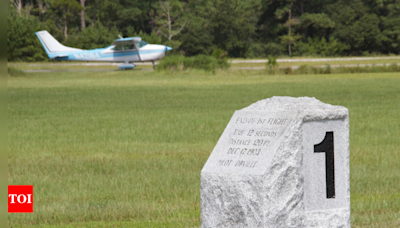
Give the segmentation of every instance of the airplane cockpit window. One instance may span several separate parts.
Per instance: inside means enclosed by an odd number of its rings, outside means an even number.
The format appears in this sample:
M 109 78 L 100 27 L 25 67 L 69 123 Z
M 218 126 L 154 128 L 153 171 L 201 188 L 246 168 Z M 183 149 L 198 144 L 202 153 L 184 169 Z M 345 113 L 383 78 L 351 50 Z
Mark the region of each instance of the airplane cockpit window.
M 137 46 L 138 44 L 138 48 L 144 47 L 144 46 L 148 44 L 148 43 L 144 41 L 139 41 L 141 42 L 138 42 Z
M 123 46 L 126 48 L 123 50 L 130 50 L 135 49 L 134 45 L 132 44 L 128 45 Z
M 122 45 L 117 45 L 113 48 L 111 49 L 113 50 L 120 51 L 124 50 L 123 49 Z
M 125 45 L 117 45 L 113 48 L 110 50 L 119 51 L 124 51 L 131 50 L 135 50 L 135 48 L 134 44 L 129 44 Z M 148 43 L 144 41 L 141 41 L 137 43 L 138 48 L 140 48 L 148 44 Z

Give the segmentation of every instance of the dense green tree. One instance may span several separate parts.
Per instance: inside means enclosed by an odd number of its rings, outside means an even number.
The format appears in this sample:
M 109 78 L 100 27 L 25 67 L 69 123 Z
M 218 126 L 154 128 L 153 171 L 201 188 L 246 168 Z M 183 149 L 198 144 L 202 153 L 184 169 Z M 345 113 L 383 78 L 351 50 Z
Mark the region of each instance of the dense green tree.
M 184 3 L 177 0 L 172 0 L 168 1 L 159 1 L 159 14 L 156 20 L 157 29 L 157 33 L 165 37 L 169 41 L 171 41 L 173 37 L 177 35 L 189 24 L 188 20 L 184 16 L 184 10 L 187 3 Z
M 286 53 L 291 56 L 291 49 L 292 45 L 297 43 L 298 40 L 302 38 L 301 32 L 299 29 L 300 19 L 299 19 L 302 13 L 302 2 L 294 0 L 267 0 L 262 3 L 261 8 L 262 13 L 259 18 L 257 23 L 259 31 L 258 32 L 259 38 L 264 44 L 266 55 L 275 55 L 281 53 L 286 45 Z M 267 50 L 267 46 L 275 47 L 270 51 Z M 276 48 L 278 45 L 282 45 L 280 49 Z
M 261 2 L 257 0 L 240 1 L 242 0 L 213 0 L 215 9 L 213 14 L 211 16 L 211 26 L 214 39 L 213 43 L 222 49 L 228 51 L 229 55 L 235 57 L 244 57 L 249 45 L 251 37 L 255 35 L 256 30 L 255 26 L 258 18 L 257 10 Z
M 51 8 L 48 13 L 49 14 L 51 19 L 55 22 L 58 28 L 58 29 L 63 31 L 64 38 L 67 39 L 69 31 L 68 30 L 72 23 L 72 25 L 77 22 L 76 19 L 77 19 L 79 14 L 82 9 L 82 6 L 75 0 L 53 0 L 49 3 L 51 4 Z
M 71 35 L 68 40 L 64 42 L 67 46 L 71 46 L 84 49 L 89 49 L 100 48 L 111 45 L 114 40 L 118 38 L 119 32 L 115 26 L 110 30 L 105 27 L 98 21 L 93 27 L 91 26 L 87 27 L 77 34 Z
M 40 30 L 40 23 L 38 19 L 31 17 L 21 17 L 17 11 L 11 11 L 8 16 L 7 23 L 7 57 L 8 61 L 40 61 L 45 60 L 47 56 L 35 34 L 36 31 Z
M 376 8 L 379 12 L 381 23 L 380 25 L 382 29 L 382 46 L 379 51 L 385 53 L 393 53 L 400 54 L 400 0 L 388 0 L 384 1 L 378 0 L 380 1 L 376 1 Z
M 352 55 L 367 55 L 373 53 L 391 54 L 390 53 L 400 54 L 400 0 L 232 0 L 61 0 L 9 0 L 8 29 L 8 50 L 12 50 L 8 56 L 8 60 L 40 60 L 45 58 L 45 54 L 34 34 L 35 31 L 46 29 L 57 39 L 64 44 L 83 48 L 95 48 L 109 45 L 119 34 L 123 36 L 139 36 L 152 43 L 160 43 L 174 47 L 174 51 L 189 56 L 201 54 L 210 54 L 218 48 L 227 52 L 229 57 L 243 57 L 254 58 L 285 55 L 335 56 Z
M 332 33 L 332 37 L 337 37 L 340 41 L 349 45 L 349 53 L 355 55 L 362 54 L 363 51 L 376 51 L 381 45 L 382 39 L 379 25 L 380 21 L 376 14 L 370 13 L 368 7 L 360 0 L 347 1 L 343 0 L 340 0 L 332 4 L 326 6 L 326 10 L 330 15 L 330 17 L 335 24 L 335 29 Z
M 190 25 L 185 27 L 181 34 L 177 34 L 177 39 L 181 41 L 180 49 L 185 55 L 190 56 L 201 54 L 211 54 L 216 47 L 218 46 L 214 44 L 213 28 L 212 26 L 213 22 L 209 19 L 216 11 L 212 1 L 210 0 L 193 0 L 188 3 L 187 8 L 190 13 L 186 15 Z
M 345 50 L 349 50 L 349 46 L 342 43 L 338 41 L 338 39 L 331 37 L 327 41 L 323 36 L 322 38 L 316 37 L 314 38 L 308 37 L 307 42 L 298 42 L 297 46 L 295 47 L 294 48 L 294 55 L 300 55 L 311 56 L 315 55 L 324 56 L 339 56 L 343 54 Z

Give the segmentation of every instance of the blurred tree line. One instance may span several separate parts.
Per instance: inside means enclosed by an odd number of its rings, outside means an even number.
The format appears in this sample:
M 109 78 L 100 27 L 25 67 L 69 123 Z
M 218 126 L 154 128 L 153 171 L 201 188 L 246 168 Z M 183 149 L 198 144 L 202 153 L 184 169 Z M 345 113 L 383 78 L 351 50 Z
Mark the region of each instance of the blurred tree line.
M 225 50 L 230 57 L 253 58 L 263 58 L 269 56 L 354 56 L 376 54 L 400 54 L 400 0 L 196 0 L 43 0 L 8 0 L 8 22 L 7 26 L 8 48 L 7 52 L 9 61 L 38 61 L 48 59 L 34 32 L 46 29 L 57 39 L 65 45 L 87 49 L 109 46 L 113 40 L 118 38 L 118 34 L 125 36 L 140 36 L 149 43 L 158 43 L 168 45 L 174 48 L 174 52 L 189 56 L 201 54 L 209 55 L 217 48 Z

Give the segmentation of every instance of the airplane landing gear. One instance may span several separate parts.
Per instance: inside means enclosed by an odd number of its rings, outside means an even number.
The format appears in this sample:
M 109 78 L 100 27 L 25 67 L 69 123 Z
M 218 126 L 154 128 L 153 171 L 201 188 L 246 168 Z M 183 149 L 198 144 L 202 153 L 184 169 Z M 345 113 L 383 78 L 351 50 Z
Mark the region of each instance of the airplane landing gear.
M 153 65 L 153 69 L 156 70 L 157 69 L 157 65 L 155 61 L 154 60 L 152 61 Z

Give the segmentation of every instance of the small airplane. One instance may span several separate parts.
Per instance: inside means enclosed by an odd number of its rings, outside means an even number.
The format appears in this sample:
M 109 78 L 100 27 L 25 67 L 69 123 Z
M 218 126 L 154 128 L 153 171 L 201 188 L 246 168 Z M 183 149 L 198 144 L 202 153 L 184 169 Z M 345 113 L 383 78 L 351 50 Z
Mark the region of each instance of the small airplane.
M 124 63 L 118 66 L 121 69 L 133 69 L 136 65 L 130 62 L 140 62 L 151 61 L 155 70 L 156 66 L 156 61 L 164 57 L 166 52 L 172 50 L 172 48 L 164 45 L 149 44 L 141 39 L 141 37 L 130 37 L 117 39 L 108 47 L 96 49 L 86 50 L 64 46 L 59 42 L 47 31 L 43 30 L 35 33 L 39 39 L 47 54 L 50 59 L 61 60 L 84 61 L 93 61 L 116 62 L 120 62 Z

